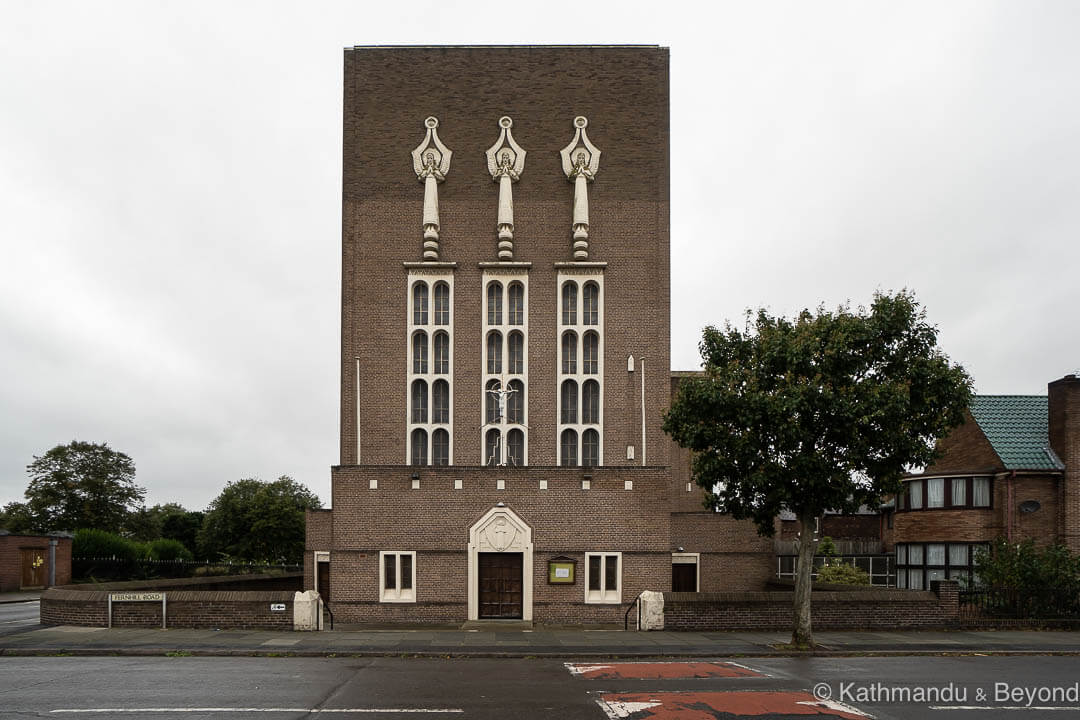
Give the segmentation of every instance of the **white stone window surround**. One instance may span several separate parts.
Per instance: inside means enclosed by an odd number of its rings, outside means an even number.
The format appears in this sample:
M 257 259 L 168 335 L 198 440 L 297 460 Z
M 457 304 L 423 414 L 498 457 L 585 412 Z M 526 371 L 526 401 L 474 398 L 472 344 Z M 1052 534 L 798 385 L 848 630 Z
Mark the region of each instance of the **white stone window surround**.
M 529 272 L 531 262 L 486 262 L 479 265 L 482 270 L 481 293 L 481 337 L 483 355 L 479 405 L 480 413 L 480 465 L 488 466 L 487 433 L 492 429 L 499 430 L 499 449 L 495 464 L 499 465 L 503 458 L 508 458 L 507 440 L 510 430 L 519 429 L 523 436 L 521 466 L 529 465 L 529 437 L 528 422 L 531 405 L 528 398 L 529 386 Z M 524 389 L 523 417 L 520 423 L 509 423 L 504 415 L 497 423 L 487 423 L 487 409 L 489 401 L 487 389 L 489 384 L 493 380 L 498 382 L 500 387 L 505 388 L 514 380 L 519 381 Z M 488 373 L 488 337 L 494 332 L 501 336 L 501 360 L 499 373 Z M 509 298 L 509 289 L 515 282 L 522 286 L 522 324 L 510 324 L 511 318 Z M 519 332 L 522 336 L 522 367 L 520 373 L 510 373 L 510 339 L 511 332 Z M 496 282 L 500 284 L 502 297 L 499 324 L 489 324 L 489 286 Z
M 556 366 L 557 370 L 556 395 L 556 410 L 557 418 L 555 439 L 558 465 L 563 466 L 562 435 L 565 430 L 573 430 L 577 437 L 577 454 L 575 466 L 582 466 L 584 460 L 582 443 L 584 432 L 590 428 L 598 433 L 597 466 L 604 465 L 604 369 L 605 335 L 604 330 L 605 314 L 604 269 L 607 263 L 557 263 L 556 291 L 557 313 Z M 583 419 L 584 383 L 588 380 L 595 380 L 599 386 L 599 422 L 584 424 Z M 562 387 L 565 380 L 573 380 L 577 386 L 576 422 L 564 423 L 562 415 Z M 597 323 L 586 325 L 584 309 L 584 286 L 590 282 L 595 283 L 598 289 L 597 306 Z M 586 374 L 583 355 L 585 343 L 584 339 L 586 332 L 595 332 L 598 338 L 596 373 Z M 575 363 L 575 372 L 565 374 L 562 360 L 563 336 L 568 330 L 576 334 Z M 576 284 L 576 310 L 573 315 L 574 324 L 565 324 L 562 304 L 564 286 L 568 281 Z
M 408 270 L 407 283 L 407 316 L 406 349 L 407 361 L 405 391 L 407 400 L 406 415 L 406 445 L 405 464 L 412 465 L 413 453 L 413 432 L 418 429 L 426 433 L 426 465 L 434 465 L 434 452 L 433 441 L 435 429 L 445 429 L 449 438 L 447 456 L 447 465 L 454 465 L 454 315 L 454 263 L 438 263 L 426 268 L 423 263 L 405 263 Z M 413 422 L 412 403 L 413 383 L 417 379 L 427 383 L 427 422 Z M 434 387 L 437 380 L 445 380 L 448 386 L 448 423 L 435 423 Z M 413 338 L 422 331 L 427 337 L 428 359 L 426 373 L 416 373 L 413 361 Z M 416 324 L 413 309 L 414 288 L 421 283 L 426 284 L 428 291 L 427 324 Z M 448 290 L 448 324 L 436 325 L 435 298 L 435 286 L 441 282 L 446 283 Z M 434 354 L 435 336 L 439 331 L 447 334 L 448 354 L 447 373 L 438 373 Z
M 416 603 L 416 551 L 380 551 L 378 560 L 379 564 L 379 576 L 380 602 L 389 603 Z M 393 579 L 393 588 L 387 588 L 386 561 L 386 556 L 394 556 L 395 577 Z M 401 560 L 403 556 L 409 557 L 410 561 L 407 577 L 403 577 Z M 402 584 L 408 584 L 409 588 L 403 588 Z M 406 578 L 407 582 L 403 583 Z
M 621 552 L 605 551 L 607 552 L 585 552 L 584 600 L 585 604 L 621 604 L 622 592 L 623 561 Z M 599 578 L 599 589 L 594 590 L 590 588 L 593 583 L 590 557 L 600 557 Z M 607 587 L 608 564 L 612 561 L 612 557 L 617 564 L 617 570 L 615 574 L 615 588 Z

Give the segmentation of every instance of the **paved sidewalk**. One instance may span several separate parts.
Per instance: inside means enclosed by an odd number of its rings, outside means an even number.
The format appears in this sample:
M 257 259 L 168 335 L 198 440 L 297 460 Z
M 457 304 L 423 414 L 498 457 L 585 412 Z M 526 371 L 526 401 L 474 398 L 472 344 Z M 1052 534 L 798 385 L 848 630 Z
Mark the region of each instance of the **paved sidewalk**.
M 396 629 L 392 630 L 341 630 L 304 633 L 238 630 L 114 629 L 67 626 L 48 627 L 35 624 L 0 637 L 0 655 L 57 654 L 88 655 L 160 655 L 171 653 L 202 655 L 296 655 L 300 656 L 361 655 L 475 656 L 480 657 L 701 657 L 776 656 L 798 654 L 776 647 L 790 640 L 788 633 L 696 632 L 647 632 L 575 629 L 491 630 Z M 817 654 L 834 655 L 859 655 L 978 654 L 985 653 L 1080 654 L 1080 633 L 1057 631 L 1014 631 L 940 632 L 817 632 L 814 637 L 822 647 Z

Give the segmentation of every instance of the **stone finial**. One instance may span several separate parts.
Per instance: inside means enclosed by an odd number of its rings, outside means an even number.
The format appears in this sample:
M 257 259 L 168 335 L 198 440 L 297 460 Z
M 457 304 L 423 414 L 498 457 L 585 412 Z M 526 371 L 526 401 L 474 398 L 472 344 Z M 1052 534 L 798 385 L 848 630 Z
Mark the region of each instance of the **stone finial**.
M 501 129 L 499 138 L 486 152 L 488 170 L 494 180 L 499 183 L 499 200 L 497 226 L 498 246 L 498 260 L 513 260 L 513 233 L 514 229 L 512 187 L 512 183 L 517 181 L 524 168 L 526 151 L 517 144 L 513 137 L 511 130 L 514 121 L 508 116 L 502 116 L 497 123 Z
M 575 187 L 573 218 L 573 251 L 575 260 L 588 260 L 588 235 L 589 225 L 587 183 L 593 181 L 598 170 L 601 151 L 590 142 L 586 132 L 588 121 L 585 116 L 576 116 L 574 120 L 575 134 L 570 143 L 560 151 L 563 171 Z
M 443 144 L 437 133 L 439 122 L 436 117 L 430 116 L 423 121 L 427 130 L 424 140 L 412 151 L 413 167 L 418 179 L 425 184 L 425 190 L 423 215 L 424 261 L 435 261 L 439 259 L 439 232 L 438 195 L 437 184 L 443 181 L 450 168 L 452 151 Z

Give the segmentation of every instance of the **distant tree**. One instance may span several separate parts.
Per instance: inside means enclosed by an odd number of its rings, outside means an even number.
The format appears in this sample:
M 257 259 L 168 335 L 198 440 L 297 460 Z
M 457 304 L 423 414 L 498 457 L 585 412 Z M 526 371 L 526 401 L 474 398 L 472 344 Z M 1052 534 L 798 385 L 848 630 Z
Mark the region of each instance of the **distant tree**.
M 127 525 L 127 534 L 137 540 L 148 542 L 161 538 L 176 540 L 180 542 L 192 553 L 196 552 L 197 534 L 202 524 L 204 513 L 188 510 L 177 503 L 166 503 L 140 509 L 130 515 Z
M 663 427 L 681 446 L 692 449 L 694 479 L 706 492 L 706 505 L 738 519 L 752 518 L 762 536 L 774 535 L 774 521 L 783 509 L 795 514 L 801 526 L 794 606 L 793 646 L 811 647 L 810 597 L 815 521 L 828 510 L 851 512 L 900 490 L 900 478 L 908 467 L 927 465 L 935 456 L 935 440 L 960 423 L 971 396 L 971 380 L 962 367 L 950 363 L 937 344 L 937 329 L 925 321 L 925 313 L 911 294 L 902 291 L 894 295 L 876 294 L 870 309 L 804 310 L 794 321 L 762 311 L 747 316 L 745 329 L 707 327 L 700 348 L 705 367 L 703 377 L 682 380 Z
M 33 520 L 27 503 L 11 502 L 0 509 L 0 528 L 8 531 L 14 534 L 27 533 L 31 533 L 35 531 Z
M 114 532 L 122 531 L 132 513 L 139 509 L 145 494 L 145 489 L 135 485 L 135 464 L 126 454 L 112 450 L 107 444 L 74 441 L 66 445 L 58 445 L 39 457 L 35 456 L 27 469 L 31 479 L 25 494 L 33 528 L 38 531 L 71 530 L 91 528 Z
M 199 536 L 199 546 L 204 555 L 209 559 L 230 558 L 253 562 L 298 563 L 302 561 L 305 536 L 305 510 L 322 507 L 318 497 L 304 486 L 286 475 L 276 481 L 264 482 L 257 479 L 244 479 L 230 483 L 208 507 Z

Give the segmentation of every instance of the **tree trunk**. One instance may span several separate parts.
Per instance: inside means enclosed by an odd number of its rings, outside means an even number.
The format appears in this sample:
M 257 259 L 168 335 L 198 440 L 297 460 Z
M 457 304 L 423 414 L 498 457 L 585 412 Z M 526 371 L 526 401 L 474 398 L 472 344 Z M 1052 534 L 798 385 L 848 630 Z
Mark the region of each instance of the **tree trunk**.
M 798 649 L 809 649 L 813 647 L 811 624 L 811 597 L 813 562 L 816 544 L 814 536 L 815 526 L 815 518 L 809 515 L 800 516 L 801 532 L 799 547 L 798 563 L 794 594 L 794 624 L 791 644 Z

